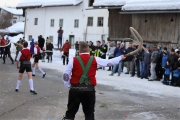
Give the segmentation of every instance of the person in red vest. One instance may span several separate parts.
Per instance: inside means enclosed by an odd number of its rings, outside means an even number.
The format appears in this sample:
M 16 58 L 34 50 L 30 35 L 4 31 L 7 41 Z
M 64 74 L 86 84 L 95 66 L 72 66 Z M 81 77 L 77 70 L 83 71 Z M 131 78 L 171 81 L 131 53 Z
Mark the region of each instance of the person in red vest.
M 16 88 L 15 91 L 17 92 L 19 91 L 19 87 L 21 82 L 24 71 L 26 70 L 26 71 L 28 75 L 30 89 L 30 93 L 32 93 L 36 95 L 37 93 L 34 89 L 33 81 L 32 76 L 31 64 L 30 60 L 31 56 L 30 50 L 27 48 L 28 44 L 27 42 L 24 42 L 23 45 L 24 48 L 20 51 L 19 52 L 16 61 L 17 59 L 17 67 L 19 70 L 19 76 L 17 82 Z M 20 68 L 19 65 L 19 60 L 20 62 Z
M 10 52 L 11 44 L 9 38 L 7 36 L 6 40 L 6 44 L 3 57 L 3 62 L 4 60 L 3 64 L 5 64 L 5 61 L 7 54 L 10 59 L 13 65 L 14 63 L 14 61 L 11 56 L 11 50 Z
M 2 58 L 2 56 L 4 53 L 6 41 L 4 38 L 4 36 L 2 36 L 2 39 L 0 41 L 0 48 L 1 54 L 0 58 Z
M 34 58 L 34 63 L 32 65 L 32 72 L 33 72 L 32 76 L 35 76 L 35 72 L 36 68 L 40 70 L 39 71 L 43 74 L 43 79 L 46 75 L 46 73 L 42 70 L 43 69 L 39 67 L 38 63 L 41 56 L 42 51 L 40 47 L 38 46 L 38 42 L 36 42 L 38 41 L 34 42 L 34 56 L 33 54 Z
M 90 50 L 88 44 L 85 42 L 80 42 L 79 48 L 80 54 L 80 55 L 73 58 L 69 63 L 63 74 L 63 79 L 64 85 L 70 89 L 69 92 L 68 102 L 67 109 L 65 116 L 63 119 L 66 120 L 74 120 L 76 114 L 79 108 L 80 103 L 82 104 L 84 115 L 85 113 L 85 120 L 94 120 L 94 114 L 95 100 L 95 96 L 96 76 L 96 69 L 100 67 L 107 67 L 115 65 L 119 63 L 119 61 L 125 59 L 125 57 L 123 55 L 109 60 L 103 59 L 96 57 L 90 56 L 89 51 L 90 53 Z

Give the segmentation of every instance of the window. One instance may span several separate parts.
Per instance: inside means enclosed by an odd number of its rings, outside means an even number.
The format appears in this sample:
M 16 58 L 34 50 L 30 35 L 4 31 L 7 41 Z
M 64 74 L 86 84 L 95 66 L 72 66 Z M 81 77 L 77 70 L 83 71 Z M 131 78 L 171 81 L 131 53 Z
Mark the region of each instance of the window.
M 77 19 L 75 19 L 74 26 L 76 28 L 80 27 L 79 26 L 79 20 Z
M 103 25 L 103 17 L 98 17 L 98 21 L 97 26 L 102 27 Z
M 38 25 L 38 18 L 35 18 L 34 25 Z
M 16 20 L 13 20 L 13 24 L 16 23 Z
M 29 35 L 28 40 L 31 41 L 32 37 L 32 35 Z
M 54 27 L 54 19 L 51 19 L 50 24 L 51 27 Z
M 59 19 L 59 27 L 63 27 L 63 19 Z
M 49 36 L 50 41 L 53 43 L 53 36 Z
M 88 17 L 88 21 L 87 26 L 93 26 L 93 17 Z
M 92 7 L 94 2 L 94 0 L 89 0 L 89 7 Z

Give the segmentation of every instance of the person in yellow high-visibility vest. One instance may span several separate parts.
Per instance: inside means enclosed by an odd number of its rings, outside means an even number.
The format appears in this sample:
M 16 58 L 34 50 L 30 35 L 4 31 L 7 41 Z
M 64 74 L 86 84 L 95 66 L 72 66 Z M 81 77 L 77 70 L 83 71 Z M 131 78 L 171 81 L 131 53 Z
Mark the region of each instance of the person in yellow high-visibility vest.
M 97 46 L 95 48 L 95 52 L 94 56 L 96 57 L 100 57 L 105 54 L 102 52 L 101 42 L 99 41 L 96 42 Z

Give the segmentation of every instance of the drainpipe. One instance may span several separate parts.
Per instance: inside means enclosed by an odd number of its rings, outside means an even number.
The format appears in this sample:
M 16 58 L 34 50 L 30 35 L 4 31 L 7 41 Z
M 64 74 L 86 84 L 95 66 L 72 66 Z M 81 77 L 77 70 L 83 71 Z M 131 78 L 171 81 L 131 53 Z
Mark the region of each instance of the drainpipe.
M 25 14 L 25 20 L 24 31 L 24 35 L 25 37 L 26 29 L 26 24 L 27 20 L 26 17 L 27 19 L 27 14 L 26 10 L 24 10 Z

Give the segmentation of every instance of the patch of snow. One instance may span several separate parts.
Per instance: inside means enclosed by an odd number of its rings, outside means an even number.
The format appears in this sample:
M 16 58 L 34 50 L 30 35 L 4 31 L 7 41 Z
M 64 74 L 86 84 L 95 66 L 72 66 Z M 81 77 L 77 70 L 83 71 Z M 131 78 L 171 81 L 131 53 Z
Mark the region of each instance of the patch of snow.
M 5 32 L 10 33 L 23 33 L 24 31 L 24 24 L 26 23 L 22 22 L 18 22 L 9 27 L 5 29 L 1 29 L 0 32 L 4 32 L 5 34 Z
M 22 22 L 18 22 L 12 25 L 13 26 L 8 27 L 8 30 L 11 32 L 9 33 L 14 33 L 12 32 L 17 33 L 24 32 L 24 24 L 26 23 Z
M 40 7 L 43 6 L 41 7 L 50 6 L 55 6 L 70 5 L 76 5 L 84 1 L 82 0 L 24 0 L 24 1 L 18 4 L 17 7 L 29 7 L 33 6 L 31 7 L 40 6 Z
M 126 1 L 127 0 L 96 0 L 93 4 L 93 6 L 120 6 L 125 5 Z
M 139 117 L 144 118 L 144 120 L 148 120 L 157 119 L 159 118 L 155 113 L 151 112 L 142 112 L 140 113 L 136 113 L 132 116 L 135 117 L 141 118 Z
M 20 9 L 12 8 L 0 6 L 0 8 L 15 15 L 22 15 L 23 13 L 24 12 Z
M 82 0 L 52 0 L 48 1 L 49 0 L 45 1 L 44 2 L 42 5 L 43 7 L 48 6 L 56 6 L 69 5 L 76 5 L 84 1 Z
M 98 70 L 96 76 L 97 80 L 97 84 L 107 85 L 112 86 L 116 89 L 119 90 L 128 90 L 133 92 L 142 93 L 146 94 L 150 96 L 160 97 L 165 96 L 175 97 L 175 96 L 179 97 L 179 94 L 176 94 L 180 92 L 180 88 L 179 87 L 175 87 L 164 85 L 160 82 L 159 81 L 155 81 L 151 82 L 146 79 L 142 79 L 135 77 L 129 77 L 131 76 L 123 73 L 121 73 L 121 76 L 117 76 L 117 74 L 116 74 L 113 76 L 109 76 L 110 72 L 106 70 Z M 62 60 L 60 57 L 60 51 L 54 51 L 53 54 L 53 59 L 52 63 L 44 63 L 40 61 L 40 63 L 39 65 L 43 68 L 53 69 L 57 70 L 62 73 L 63 73 L 66 67 L 66 66 L 63 65 Z M 126 69 L 124 69 L 124 72 L 126 72 Z M 98 88 L 98 85 L 97 86 Z
M 179 10 L 180 8 L 180 1 L 178 0 L 127 0 L 126 4 L 122 7 L 122 10 L 125 11 L 140 10 Z

